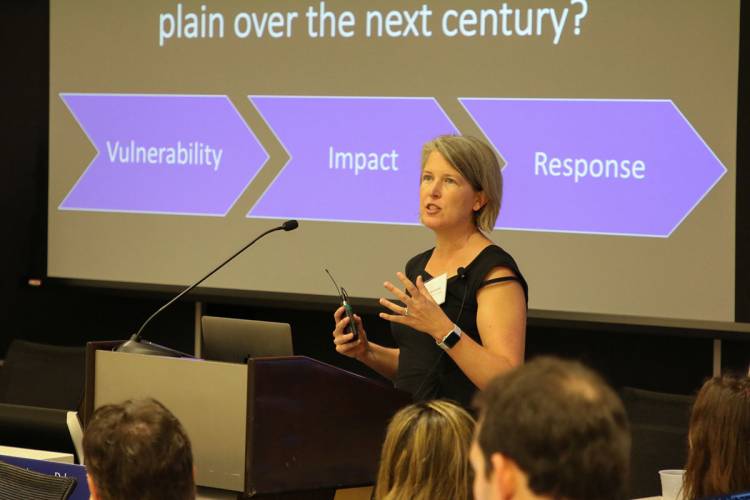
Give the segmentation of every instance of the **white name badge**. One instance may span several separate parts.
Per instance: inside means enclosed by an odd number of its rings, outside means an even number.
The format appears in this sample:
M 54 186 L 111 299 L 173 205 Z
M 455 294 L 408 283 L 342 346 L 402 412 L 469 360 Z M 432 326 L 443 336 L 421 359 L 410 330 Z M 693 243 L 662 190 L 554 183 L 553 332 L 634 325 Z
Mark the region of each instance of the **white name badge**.
M 447 273 L 443 274 L 433 278 L 425 283 L 425 286 L 437 304 L 440 305 L 444 303 L 446 298 L 447 282 Z

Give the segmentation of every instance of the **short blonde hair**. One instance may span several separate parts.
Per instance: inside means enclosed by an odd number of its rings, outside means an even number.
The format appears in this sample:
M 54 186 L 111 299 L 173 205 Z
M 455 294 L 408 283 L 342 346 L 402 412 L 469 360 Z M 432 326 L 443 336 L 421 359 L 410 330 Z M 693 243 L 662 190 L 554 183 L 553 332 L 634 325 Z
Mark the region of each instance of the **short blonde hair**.
M 421 500 L 444 499 L 468 500 L 470 487 L 469 474 L 469 452 L 475 421 L 462 407 L 448 401 L 434 400 L 411 405 L 400 410 L 393 418 L 389 425 L 383 446 L 375 493 L 375 500 L 395 500 L 408 499 Z
M 430 154 L 437 151 L 468 181 L 475 191 L 482 192 L 486 195 L 486 204 L 473 214 L 475 225 L 481 230 L 489 233 L 493 230 L 500 210 L 503 184 L 500 163 L 494 150 L 485 142 L 475 137 L 469 136 L 445 135 L 436 138 L 424 144 L 422 152 L 422 170 Z

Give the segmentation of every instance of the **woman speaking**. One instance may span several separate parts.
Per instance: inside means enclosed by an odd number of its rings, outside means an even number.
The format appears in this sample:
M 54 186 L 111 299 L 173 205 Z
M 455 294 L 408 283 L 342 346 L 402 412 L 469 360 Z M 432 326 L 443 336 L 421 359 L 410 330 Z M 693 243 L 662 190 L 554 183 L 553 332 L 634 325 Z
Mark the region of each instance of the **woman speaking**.
M 349 321 L 342 306 L 335 313 L 334 343 L 338 353 L 355 358 L 393 381 L 396 387 L 411 393 L 415 401 L 440 398 L 450 399 L 468 407 L 477 388 L 482 389 L 493 377 L 522 363 L 524 352 L 528 286 L 513 258 L 486 236 L 493 228 L 499 212 L 502 189 L 502 177 L 498 160 L 492 149 L 480 139 L 464 136 L 441 136 L 423 145 L 419 197 L 421 223 L 435 233 L 435 246 L 409 260 L 395 283 L 387 282 L 383 285 L 393 296 L 392 300 L 381 298 L 380 303 L 389 310 L 379 315 L 390 322 L 398 348 L 389 348 L 368 342 L 361 318 L 353 316 L 360 335 L 357 341 L 346 331 Z

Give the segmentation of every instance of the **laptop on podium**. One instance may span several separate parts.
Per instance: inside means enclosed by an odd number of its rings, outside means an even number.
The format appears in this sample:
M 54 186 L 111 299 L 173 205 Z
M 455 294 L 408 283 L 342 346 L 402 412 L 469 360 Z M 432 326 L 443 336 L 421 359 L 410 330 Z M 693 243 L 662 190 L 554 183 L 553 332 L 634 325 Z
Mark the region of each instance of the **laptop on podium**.
M 203 316 L 201 321 L 203 342 L 202 357 L 207 360 L 220 361 L 236 363 L 245 363 L 248 358 L 283 356 L 293 356 L 291 329 L 290 324 L 273 322 L 210 316 Z

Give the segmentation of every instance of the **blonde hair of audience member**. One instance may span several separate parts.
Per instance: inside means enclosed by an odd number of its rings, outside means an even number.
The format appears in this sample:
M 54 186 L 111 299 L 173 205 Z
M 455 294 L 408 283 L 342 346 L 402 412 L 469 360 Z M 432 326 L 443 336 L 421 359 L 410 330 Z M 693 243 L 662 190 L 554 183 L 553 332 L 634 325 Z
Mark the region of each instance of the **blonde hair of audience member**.
M 399 411 L 389 424 L 382 452 L 375 493 L 375 500 L 431 500 L 440 499 L 465 500 L 469 498 L 470 487 L 468 454 L 475 421 L 464 409 L 448 401 L 433 400 L 411 405 Z
M 689 500 L 711 496 L 750 491 L 750 377 L 723 376 L 710 379 L 704 383 L 698 394 L 692 410 L 688 438 L 689 449 L 684 482 L 685 498 Z

